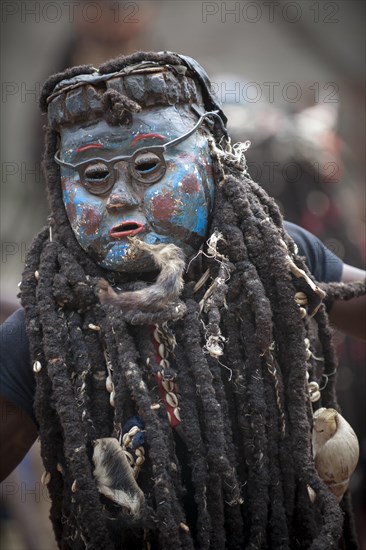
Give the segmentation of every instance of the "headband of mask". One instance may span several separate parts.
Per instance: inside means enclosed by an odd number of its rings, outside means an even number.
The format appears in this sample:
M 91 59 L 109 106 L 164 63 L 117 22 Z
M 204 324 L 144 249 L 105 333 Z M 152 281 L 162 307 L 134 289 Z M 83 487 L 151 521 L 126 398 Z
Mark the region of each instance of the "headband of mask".
M 102 74 L 97 69 L 88 74 L 79 74 L 68 79 L 64 79 L 57 83 L 47 98 L 49 121 L 51 126 L 55 128 L 62 124 L 67 112 L 76 117 L 94 112 L 99 117 L 102 111 L 100 97 L 94 88 L 104 84 L 107 88 L 114 89 L 132 99 L 149 106 L 184 103 L 200 105 L 207 111 L 216 111 L 221 121 L 221 126 L 226 134 L 225 127 L 227 120 L 218 99 L 212 91 L 211 83 L 207 74 L 198 62 L 187 56 L 175 54 L 171 52 L 158 52 L 164 54 L 176 55 L 183 63 L 176 65 L 147 60 L 132 64 L 118 71 Z M 198 82 L 200 90 L 196 87 Z

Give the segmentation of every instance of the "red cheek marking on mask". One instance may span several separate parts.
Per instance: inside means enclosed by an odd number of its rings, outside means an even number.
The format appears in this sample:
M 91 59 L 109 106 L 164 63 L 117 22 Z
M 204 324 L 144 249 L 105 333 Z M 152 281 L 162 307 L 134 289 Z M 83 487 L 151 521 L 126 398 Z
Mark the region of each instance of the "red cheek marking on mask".
M 208 177 L 212 178 L 213 174 L 213 171 L 212 166 L 208 161 L 206 157 L 204 160 L 205 167 Z
M 66 209 L 68 217 L 71 223 L 76 219 L 76 206 L 74 202 L 68 202 L 66 205 Z
M 197 159 L 196 155 L 187 152 L 183 152 L 178 155 L 178 157 L 179 159 L 185 162 L 195 162 Z
M 151 208 L 152 214 L 156 220 L 163 221 L 169 221 L 172 217 L 174 213 L 176 206 L 176 202 L 170 194 L 161 194 L 163 195 L 158 195 L 153 198 Z
M 74 198 L 76 192 L 75 181 L 74 179 L 69 177 L 70 176 L 63 176 L 62 178 L 61 176 L 62 189 L 67 192 L 70 197 Z
M 184 177 L 181 182 L 181 188 L 183 192 L 192 195 L 190 194 L 198 193 L 200 189 L 199 187 L 199 183 L 196 176 L 192 174 L 191 174 Z
M 83 207 L 81 220 L 81 224 L 83 228 L 86 235 L 90 235 L 96 233 L 101 221 L 101 217 L 98 209 L 97 209 L 87 205 Z

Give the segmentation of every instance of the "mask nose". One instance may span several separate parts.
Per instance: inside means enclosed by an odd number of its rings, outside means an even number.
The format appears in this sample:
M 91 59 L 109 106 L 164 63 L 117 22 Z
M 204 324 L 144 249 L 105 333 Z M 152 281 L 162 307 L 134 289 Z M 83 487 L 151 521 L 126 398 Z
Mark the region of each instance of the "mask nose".
M 107 202 L 106 206 L 107 210 L 111 212 L 119 209 L 132 208 L 139 206 L 140 201 L 130 188 L 128 184 L 123 179 L 119 179 L 116 183 L 112 190 Z

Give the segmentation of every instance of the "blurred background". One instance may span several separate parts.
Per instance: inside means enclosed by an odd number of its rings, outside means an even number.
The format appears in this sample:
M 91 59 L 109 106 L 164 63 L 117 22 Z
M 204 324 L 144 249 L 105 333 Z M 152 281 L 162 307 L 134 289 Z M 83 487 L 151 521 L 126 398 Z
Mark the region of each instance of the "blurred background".
M 72 65 L 90 63 L 96 66 L 109 58 L 141 49 L 177 51 L 194 57 L 205 67 L 213 83 L 213 88 L 224 104 L 233 141 L 252 141 L 247 156 L 250 173 L 278 202 L 286 218 L 305 227 L 321 238 L 330 249 L 348 263 L 365 269 L 365 32 L 365 3 L 357 0 L 316 1 L 300 0 L 203 2 L 197 0 L 135 1 L 27 1 L 2 1 L 1 58 L 2 62 L 1 193 L 1 291 L 2 320 L 18 307 L 17 292 L 25 257 L 33 237 L 47 221 L 47 204 L 40 167 L 43 119 L 38 111 L 38 100 L 42 83 L 50 75 Z M 48 495 L 40 480 L 42 472 L 36 444 L 21 465 L 1 486 L 1 522 L 0 547 L 6 550 L 51 550 L 55 545 L 48 519 Z M 364 405 L 366 386 L 365 345 L 336 334 L 339 359 L 338 393 L 344 415 L 358 433 L 361 449 L 361 463 L 351 481 L 359 535 L 366 548 L 365 476 L 366 446 Z

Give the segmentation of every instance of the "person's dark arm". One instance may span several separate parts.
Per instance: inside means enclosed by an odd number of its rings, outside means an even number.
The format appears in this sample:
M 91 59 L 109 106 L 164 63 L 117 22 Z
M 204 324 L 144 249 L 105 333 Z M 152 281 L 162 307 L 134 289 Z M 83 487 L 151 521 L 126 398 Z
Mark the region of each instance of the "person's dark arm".
M 35 380 L 29 353 L 29 346 L 25 328 L 24 310 L 19 309 L 0 326 L 0 476 L 2 480 L 18 465 L 37 437 L 36 419 L 34 415 L 33 406 L 35 387 Z
M 34 423 L 29 416 L 13 403 L 3 396 L 0 396 L 0 411 L 1 416 L 0 421 L 0 481 L 4 480 L 20 462 L 37 438 L 37 429 Z
M 285 227 L 289 234 L 294 240 L 298 246 L 300 255 L 305 258 L 307 265 L 315 280 L 326 283 L 339 282 L 349 283 L 365 281 L 366 272 L 361 269 L 345 264 L 329 250 L 324 245 L 318 238 L 306 230 L 292 223 L 285 221 Z M 349 300 L 335 300 L 329 305 L 329 318 L 332 325 L 342 332 L 350 336 L 366 340 L 366 295 Z
M 364 340 L 366 340 L 366 295 L 346 301 L 342 300 L 335 300 L 332 305 L 329 315 L 330 323 L 336 328 L 347 335 Z M 366 272 L 362 270 L 346 264 L 344 264 L 342 274 L 341 281 L 346 283 L 360 281 L 365 281 L 366 277 Z

